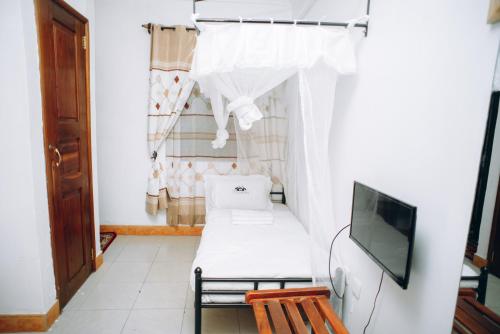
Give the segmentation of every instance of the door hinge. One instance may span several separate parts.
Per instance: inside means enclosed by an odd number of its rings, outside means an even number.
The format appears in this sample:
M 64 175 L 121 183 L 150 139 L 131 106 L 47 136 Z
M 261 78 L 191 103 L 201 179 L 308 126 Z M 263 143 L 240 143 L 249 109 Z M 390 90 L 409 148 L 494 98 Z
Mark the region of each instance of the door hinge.
M 86 36 L 82 36 L 82 46 L 83 50 L 86 50 L 87 48 L 87 40 Z
M 95 260 L 95 252 L 93 248 L 91 248 L 91 256 L 92 260 Z

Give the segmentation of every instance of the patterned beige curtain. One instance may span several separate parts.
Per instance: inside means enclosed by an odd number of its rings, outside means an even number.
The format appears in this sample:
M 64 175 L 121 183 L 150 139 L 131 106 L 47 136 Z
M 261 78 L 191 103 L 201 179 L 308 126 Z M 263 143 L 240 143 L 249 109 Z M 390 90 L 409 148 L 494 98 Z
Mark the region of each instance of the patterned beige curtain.
M 286 181 L 286 168 L 288 137 L 288 119 L 286 107 L 283 101 L 285 90 L 285 84 L 282 84 L 256 100 L 255 103 L 263 114 L 263 118 L 253 124 L 252 128 L 246 131 L 241 130 L 237 121 L 235 125 L 237 140 L 237 159 L 241 174 L 260 174 L 270 176 L 274 185 L 283 185 Z
M 167 170 L 168 208 L 167 212 L 169 225 L 194 225 L 205 224 L 205 206 L 204 175 L 226 175 L 239 173 L 236 155 L 236 139 L 233 122 L 228 127 L 229 138 L 227 140 L 227 145 L 222 149 L 214 149 L 211 142 L 215 138 L 217 127 L 209 101 L 200 94 L 198 85 L 196 83 L 191 94 L 177 122 L 167 138 L 165 145 L 167 157 Z
M 150 96 L 148 118 L 148 141 L 152 164 L 148 182 L 146 201 L 146 212 L 155 215 L 159 209 L 165 209 L 167 205 L 167 194 L 166 189 L 167 175 L 167 168 L 164 141 L 176 123 L 190 95 L 194 82 L 189 77 L 189 71 L 191 67 L 193 50 L 196 43 L 196 35 L 194 31 L 188 31 L 182 26 L 177 26 L 173 29 L 162 29 L 159 25 L 154 25 L 152 31 L 150 74 Z

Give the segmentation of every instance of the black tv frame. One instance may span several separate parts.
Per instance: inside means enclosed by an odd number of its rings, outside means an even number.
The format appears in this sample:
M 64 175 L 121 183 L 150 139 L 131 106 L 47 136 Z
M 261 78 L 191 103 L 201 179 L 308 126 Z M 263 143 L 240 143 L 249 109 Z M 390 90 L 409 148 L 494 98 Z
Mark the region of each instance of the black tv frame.
M 408 204 L 373 188 L 359 182 L 354 181 L 353 189 L 353 193 L 351 213 L 351 220 L 349 238 L 356 244 L 388 275 L 399 285 L 404 289 L 407 289 L 410 275 L 413 252 L 415 232 L 416 221 L 417 213 L 417 207 Z M 406 207 L 410 209 L 411 213 L 411 225 L 410 229 L 411 233 L 409 240 L 409 246 L 408 251 L 405 271 L 405 275 L 403 279 L 401 279 L 392 272 L 377 258 L 356 239 L 352 234 L 352 229 L 354 209 L 355 190 L 357 184 L 368 188 L 390 199 L 401 205 Z

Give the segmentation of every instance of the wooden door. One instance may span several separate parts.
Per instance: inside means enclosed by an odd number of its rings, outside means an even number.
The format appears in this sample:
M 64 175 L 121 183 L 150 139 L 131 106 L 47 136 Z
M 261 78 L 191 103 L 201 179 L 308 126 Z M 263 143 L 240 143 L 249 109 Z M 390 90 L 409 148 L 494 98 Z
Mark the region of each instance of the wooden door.
M 491 273 L 500 278 L 500 178 L 497 189 L 496 201 L 493 218 L 489 243 L 488 260 L 489 265 L 488 265 L 490 273 Z
M 64 306 L 92 272 L 92 265 L 94 241 L 91 188 L 90 141 L 88 101 L 87 68 L 86 36 L 87 20 L 62 1 L 50 0 L 36 0 L 40 52 L 46 168 L 47 173 L 53 254 L 57 291 L 60 304 Z

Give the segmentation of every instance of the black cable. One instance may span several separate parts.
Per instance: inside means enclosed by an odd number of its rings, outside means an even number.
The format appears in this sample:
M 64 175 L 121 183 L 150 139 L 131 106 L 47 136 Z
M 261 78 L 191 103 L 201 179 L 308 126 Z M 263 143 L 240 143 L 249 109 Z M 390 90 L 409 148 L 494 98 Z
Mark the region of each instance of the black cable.
M 372 318 L 372 316 L 374 312 L 376 304 L 377 299 L 381 290 L 381 287 L 384 275 L 384 271 L 382 271 L 382 273 L 378 289 L 377 293 L 375 297 L 373 307 L 369 317 L 368 321 L 363 330 L 363 334 L 365 334 L 366 330 L 368 327 Z
M 330 248 L 329 257 L 329 262 L 328 269 L 330 281 L 331 284 L 334 292 L 336 296 L 340 299 L 343 299 L 337 292 L 334 286 L 334 285 L 331 273 L 331 262 L 333 245 L 336 239 L 343 230 L 344 230 L 352 224 L 348 224 L 339 230 L 332 240 Z

